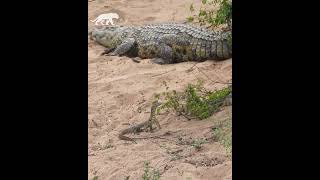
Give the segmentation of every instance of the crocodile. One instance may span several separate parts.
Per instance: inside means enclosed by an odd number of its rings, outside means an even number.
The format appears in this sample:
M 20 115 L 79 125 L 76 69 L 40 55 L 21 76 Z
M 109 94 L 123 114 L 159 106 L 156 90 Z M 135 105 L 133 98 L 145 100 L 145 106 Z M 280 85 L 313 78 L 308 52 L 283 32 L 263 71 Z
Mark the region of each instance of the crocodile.
M 125 129 L 121 131 L 118 137 L 122 140 L 131 141 L 135 142 L 135 140 L 123 135 L 130 133 L 137 133 L 143 131 L 141 130 L 146 130 L 149 128 L 150 131 L 153 131 L 153 127 L 152 126 L 154 122 L 160 130 L 161 128 L 161 127 L 159 123 L 156 119 L 156 112 L 157 108 L 161 105 L 161 103 L 157 101 L 156 101 L 152 103 L 150 116 L 148 120 L 139 124 L 133 126 L 129 128 Z
M 119 56 L 138 57 L 144 59 L 149 58 L 153 62 L 159 64 L 169 64 L 190 61 L 196 61 L 201 62 L 207 60 L 224 60 L 232 57 L 231 30 L 225 31 L 211 31 L 207 29 L 187 24 L 171 23 L 163 23 L 161 24 L 154 24 L 138 26 L 106 26 L 102 28 L 94 28 L 90 33 L 89 31 L 90 38 L 106 48 L 103 54 L 110 56 Z

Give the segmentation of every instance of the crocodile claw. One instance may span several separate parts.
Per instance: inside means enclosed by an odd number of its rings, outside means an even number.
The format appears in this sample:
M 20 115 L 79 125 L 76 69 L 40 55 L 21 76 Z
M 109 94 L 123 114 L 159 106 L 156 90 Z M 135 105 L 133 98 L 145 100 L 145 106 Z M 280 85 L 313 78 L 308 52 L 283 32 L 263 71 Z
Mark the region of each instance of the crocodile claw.
M 106 55 L 108 56 L 116 56 L 117 54 L 113 52 L 111 52 Z
M 151 59 L 152 64 L 153 63 L 160 64 L 160 65 L 165 64 L 165 61 L 161 58 L 153 58 L 155 59 Z

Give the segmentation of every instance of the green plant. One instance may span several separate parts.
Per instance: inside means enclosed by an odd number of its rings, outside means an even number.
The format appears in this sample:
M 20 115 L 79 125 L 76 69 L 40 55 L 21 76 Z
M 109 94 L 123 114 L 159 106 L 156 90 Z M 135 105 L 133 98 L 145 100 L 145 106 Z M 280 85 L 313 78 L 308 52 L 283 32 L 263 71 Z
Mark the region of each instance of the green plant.
M 200 119 L 204 119 L 210 116 L 209 104 L 205 101 L 205 97 L 200 96 L 197 90 L 194 86 L 189 84 L 186 90 L 186 110 L 190 115 L 198 117 Z
M 159 180 L 160 178 L 160 174 L 159 170 L 153 170 L 152 180 Z
M 193 118 L 202 119 L 207 118 L 217 111 L 226 97 L 231 93 L 231 88 L 229 87 L 219 90 L 212 92 L 207 90 L 203 88 L 203 82 L 199 82 L 195 85 L 189 84 L 186 89 L 182 92 L 178 92 L 174 90 L 167 92 L 161 93 L 164 100 L 163 105 L 157 110 L 159 111 L 163 109 L 168 109 L 166 110 L 172 109 L 180 115 L 182 115 L 189 119 Z M 158 99 L 162 97 L 158 96 L 157 96 Z
M 203 144 L 207 142 L 208 141 L 202 140 L 204 139 L 201 139 L 197 140 L 193 140 L 191 146 L 193 146 L 195 149 L 200 150 L 201 149 Z
M 93 179 L 94 180 L 98 180 L 98 176 L 94 176 Z
M 207 24 L 207 23 L 213 26 L 219 26 L 217 25 L 227 24 L 228 27 L 231 28 L 232 24 L 231 25 L 232 19 L 232 1 L 230 0 L 201 0 L 202 6 L 199 11 L 197 15 L 198 20 L 201 26 L 202 25 Z M 208 10 L 204 7 L 212 6 L 210 5 L 217 5 L 219 6 L 217 10 Z M 192 3 L 189 8 L 191 13 L 195 11 Z M 190 17 L 186 19 L 190 20 L 188 22 L 192 22 L 194 19 L 193 17 L 191 21 L 190 15 Z
M 143 180 L 149 180 L 149 175 L 150 177 L 149 172 L 149 162 L 144 162 L 144 173 L 142 177 Z
M 213 127 L 213 133 L 214 139 L 215 139 L 223 145 L 226 149 L 228 153 L 231 153 L 232 151 L 232 119 L 230 118 L 228 118 L 226 119 Z
M 194 21 L 194 17 L 190 16 L 188 17 L 187 18 L 187 22 L 193 22 Z
M 152 168 L 148 165 L 150 165 L 150 162 L 144 162 L 144 174 L 142 175 L 142 179 L 145 180 L 159 180 L 160 178 L 160 174 L 159 170 L 155 170 L 154 167 L 151 173 L 150 171 L 150 168 Z
M 232 20 L 232 5 L 230 1 L 226 0 L 216 0 L 216 2 L 220 3 L 220 7 L 217 12 L 216 16 L 214 20 L 214 24 L 217 25 L 224 24 L 228 24 L 230 27 L 230 24 Z

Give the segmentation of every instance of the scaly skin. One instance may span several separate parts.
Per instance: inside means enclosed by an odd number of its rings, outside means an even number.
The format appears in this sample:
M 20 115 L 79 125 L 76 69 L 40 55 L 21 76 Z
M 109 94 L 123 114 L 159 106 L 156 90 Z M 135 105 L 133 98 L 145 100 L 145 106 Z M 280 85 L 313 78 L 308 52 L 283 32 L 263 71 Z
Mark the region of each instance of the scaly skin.
M 160 24 L 146 25 L 138 27 L 125 27 L 121 26 L 111 27 L 105 27 L 101 29 L 94 29 L 91 33 L 91 38 L 101 45 L 105 46 L 106 48 L 105 54 L 110 55 L 115 55 L 119 56 L 124 55 L 131 57 L 150 58 L 156 63 L 160 64 L 179 63 L 177 62 L 192 61 L 219 60 L 227 59 L 232 57 L 232 51 L 231 42 L 228 40 L 231 35 L 231 31 L 223 32 L 216 32 L 201 28 L 185 24 L 167 23 L 165 24 Z
M 151 113 L 149 119 L 146 121 L 129 128 L 125 129 L 121 131 L 118 137 L 122 140 L 133 141 L 135 142 L 134 139 L 124 136 L 126 134 L 131 133 L 135 133 L 140 132 L 145 129 L 150 128 L 150 131 L 154 130 L 153 129 L 152 124 L 155 122 L 159 129 L 161 129 L 159 122 L 157 121 L 155 117 L 156 115 L 156 111 L 157 107 L 161 105 L 158 101 L 154 102 L 151 108 Z

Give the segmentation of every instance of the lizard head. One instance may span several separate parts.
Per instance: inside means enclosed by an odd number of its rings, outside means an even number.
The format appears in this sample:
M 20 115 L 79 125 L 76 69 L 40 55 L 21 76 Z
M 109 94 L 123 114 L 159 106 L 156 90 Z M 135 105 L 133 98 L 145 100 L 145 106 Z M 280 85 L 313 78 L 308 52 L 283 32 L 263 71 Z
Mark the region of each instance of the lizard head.
M 161 105 L 162 105 L 162 103 L 156 100 L 157 101 L 153 101 L 152 104 L 152 106 L 157 107 Z

